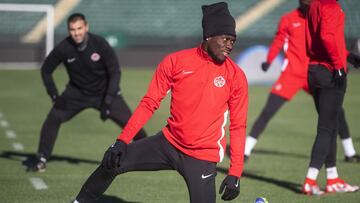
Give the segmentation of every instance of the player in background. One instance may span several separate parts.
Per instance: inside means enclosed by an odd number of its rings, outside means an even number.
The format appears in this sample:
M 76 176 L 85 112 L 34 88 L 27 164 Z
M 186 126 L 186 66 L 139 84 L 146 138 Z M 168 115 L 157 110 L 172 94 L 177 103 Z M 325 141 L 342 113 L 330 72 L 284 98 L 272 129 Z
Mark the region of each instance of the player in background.
M 67 23 L 69 36 L 59 43 L 46 58 L 41 68 L 41 75 L 48 94 L 53 102 L 53 106 L 50 111 L 41 129 L 39 145 L 36 159 L 26 161 L 30 171 L 44 171 L 46 167 L 46 162 L 50 158 L 57 136 L 61 124 L 71 119 L 76 115 L 85 109 L 92 108 L 100 111 L 100 117 L 104 122 L 108 117 L 121 127 L 124 127 L 131 115 L 131 111 L 125 102 L 120 92 L 119 84 L 120 80 L 120 67 L 115 53 L 106 40 L 99 36 L 88 32 L 89 26 L 83 14 L 79 13 L 75 13 L 68 17 Z M 65 67 L 69 77 L 69 81 L 63 93 L 59 96 L 57 88 L 53 79 L 52 74 L 61 62 Z M 135 139 L 146 137 L 145 130 L 140 130 Z
M 240 186 L 239 179 L 243 170 L 243 154 L 245 142 L 248 104 L 248 91 L 247 80 L 242 70 L 229 57 L 236 39 L 235 20 L 230 14 L 226 2 L 221 2 L 206 6 L 202 6 L 203 16 L 202 22 L 203 32 L 203 41 L 199 47 L 179 51 L 168 55 L 159 64 L 150 83 L 148 90 L 124 129 L 115 142 L 104 154 L 103 162 L 86 181 L 74 202 L 90 202 L 96 199 L 105 192 L 117 175 L 131 171 L 175 170 L 185 179 L 189 193 L 191 203 L 215 203 L 216 199 L 215 185 L 216 169 L 216 163 L 222 161 L 226 148 L 225 126 L 228 114 L 230 118 L 230 140 L 231 164 L 227 175 L 220 186 L 220 192 L 223 200 L 232 200 L 240 194 Z M 157 134 L 133 143 L 129 143 L 136 133 L 151 117 L 169 90 L 171 94 L 170 116 L 167 121 L 167 125 Z
M 299 7 L 296 9 L 282 16 L 278 26 L 278 29 L 272 43 L 268 53 L 267 60 L 261 64 L 262 71 L 266 72 L 270 66 L 271 63 L 279 53 L 281 49 L 284 49 L 285 59 L 282 68 L 282 72 L 279 78 L 274 84 L 271 90 L 271 92 L 261 113 L 254 123 L 246 139 L 245 156 L 245 162 L 250 156 L 251 152 L 255 146 L 261 134 L 264 130 L 270 120 L 279 110 L 285 102 L 290 101 L 297 92 L 301 89 L 309 93 L 307 80 L 308 60 L 309 60 L 306 54 L 305 31 L 305 26 L 306 14 L 308 10 L 308 6 L 311 0 L 299 0 Z M 356 153 L 345 117 L 344 109 L 342 108 L 339 115 L 339 133 L 344 151 L 346 162 L 360 162 L 360 156 Z M 359 64 L 353 61 L 350 61 L 357 69 Z
M 360 56 L 347 52 L 344 33 L 345 19 L 345 14 L 336 0 L 313 0 L 309 9 L 306 22 L 306 46 L 309 59 L 308 78 L 309 90 L 314 99 L 315 106 L 318 114 L 317 132 L 314 144 L 312 148 L 310 163 L 302 189 L 305 194 L 310 195 L 320 195 L 324 193 L 318 186 L 316 180 L 322 166 L 325 165 L 327 182 L 325 192 L 330 193 L 335 193 L 354 192 L 359 190 L 359 186 L 354 186 L 347 183 L 338 176 L 336 164 L 336 149 L 338 118 L 341 111 L 343 100 L 345 94 L 347 81 L 347 59 L 359 63 Z

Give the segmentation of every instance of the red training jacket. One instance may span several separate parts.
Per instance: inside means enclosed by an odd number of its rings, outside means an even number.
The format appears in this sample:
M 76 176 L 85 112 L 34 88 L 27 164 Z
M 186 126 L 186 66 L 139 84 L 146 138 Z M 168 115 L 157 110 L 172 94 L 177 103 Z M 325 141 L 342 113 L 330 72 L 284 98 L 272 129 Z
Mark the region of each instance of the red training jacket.
M 173 53 L 164 58 L 157 68 L 150 84 L 149 89 L 118 138 L 124 142 L 129 143 L 139 130 L 150 118 L 154 112 L 159 106 L 161 101 L 166 95 L 169 90 L 171 91 L 171 99 L 170 116 L 167 121 L 167 125 L 162 130 L 167 140 L 177 149 L 190 156 L 198 159 L 216 162 L 222 161 L 226 148 L 226 143 L 225 128 L 228 112 L 230 117 L 230 146 L 231 162 L 229 170 L 229 175 L 240 177 L 243 169 L 243 162 L 248 104 L 248 89 L 247 80 L 243 72 L 231 59 L 227 57 L 224 63 L 220 65 L 215 64 L 209 55 L 200 48 L 192 48 Z
M 281 17 L 276 34 L 270 47 L 267 58 L 267 62 L 270 64 L 279 53 L 281 49 L 284 49 L 285 58 L 282 71 L 303 77 L 307 77 L 308 58 L 306 54 L 305 29 L 306 23 L 306 19 L 304 15 L 297 9 L 287 13 Z
M 313 0 L 310 6 L 308 17 L 306 33 L 307 53 L 310 58 L 310 64 L 321 64 L 332 70 L 338 70 L 343 67 L 347 70 L 346 66 L 347 66 L 346 60 L 348 53 L 346 49 L 344 33 L 345 15 L 339 3 L 335 0 Z

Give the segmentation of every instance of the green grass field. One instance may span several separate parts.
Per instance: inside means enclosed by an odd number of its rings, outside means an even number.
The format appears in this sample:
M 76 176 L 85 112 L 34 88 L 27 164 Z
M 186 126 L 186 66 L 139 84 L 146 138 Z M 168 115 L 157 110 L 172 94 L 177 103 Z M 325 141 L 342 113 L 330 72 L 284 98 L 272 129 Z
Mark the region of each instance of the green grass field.
M 0 77 L 0 203 L 60 202 L 68 202 L 75 197 L 84 181 L 97 166 L 102 157 L 104 152 L 117 136 L 120 130 L 115 124 L 109 121 L 103 123 L 99 117 L 99 113 L 94 110 L 86 110 L 72 120 L 61 127 L 53 155 L 53 159 L 48 162 L 47 172 L 43 173 L 27 173 L 21 163 L 23 159 L 37 150 L 40 128 L 51 106 L 51 102 L 42 84 L 39 70 L 18 71 L 12 70 L 0 70 Z M 320 197 L 309 197 L 299 193 L 308 165 L 311 148 L 315 137 L 316 117 L 314 106 L 310 97 L 301 91 L 290 103 L 285 105 L 268 126 L 245 168 L 241 183 L 241 194 L 234 202 L 252 203 L 256 197 L 266 197 L 271 203 L 292 202 L 360 202 L 360 193 L 327 195 Z M 102 197 L 100 202 L 127 202 L 158 203 L 189 202 L 186 186 L 181 176 L 173 171 L 158 171 L 154 172 L 134 172 L 125 174 L 118 177 Z M 358 91 L 360 84 L 360 72 L 353 71 L 349 77 L 348 88 L 344 106 L 356 149 L 360 152 L 360 126 L 357 119 L 360 115 L 360 95 Z M 147 69 L 124 69 L 121 82 L 123 95 L 133 110 L 145 92 L 153 70 Z M 262 108 L 268 95 L 269 87 L 259 86 L 250 86 L 248 125 L 248 131 Z M 360 184 L 360 164 L 351 164 L 343 162 L 343 153 L 341 144 L 338 140 L 338 170 L 341 177 L 354 184 Z M 169 99 L 167 98 L 145 128 L 150 135 L 157 132 L 164 126 L 168 113 Z M 225 175 L 230 160 L 226 159 L 223 163 L 218 164 L 219 172 L 217 176 L 217 190 Z M 49 188 L 37 191 L 30 182 L 30 178 L 42 178 Z M 58 86 L 61 90 L 67 81 L 67 77 L 64 70 L 58 70 L 55 75 Z M 322 188 L 325 184 L 325 172 L 321 170 L 318 183 Z M 23 144 L 23 150 L 13 148 L 14 143 Z M 14 131 L 17 138 L 8 138 L 9 132 Z M 216 202 L 222 202 L 218 194 Z

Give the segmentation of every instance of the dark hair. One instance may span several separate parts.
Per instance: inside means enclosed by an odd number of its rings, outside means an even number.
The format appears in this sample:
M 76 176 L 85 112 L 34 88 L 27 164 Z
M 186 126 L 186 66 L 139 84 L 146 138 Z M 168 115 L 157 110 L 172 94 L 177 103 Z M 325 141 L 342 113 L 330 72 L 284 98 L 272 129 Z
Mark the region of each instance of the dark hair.
M 79 20 L 83 20 L 85 23 L 86 25 L 87 23 L 85 16 L 81 13 L 74 13 L 68 17 L 67 23 L 69 26 L 70 22 L 75 22 Z

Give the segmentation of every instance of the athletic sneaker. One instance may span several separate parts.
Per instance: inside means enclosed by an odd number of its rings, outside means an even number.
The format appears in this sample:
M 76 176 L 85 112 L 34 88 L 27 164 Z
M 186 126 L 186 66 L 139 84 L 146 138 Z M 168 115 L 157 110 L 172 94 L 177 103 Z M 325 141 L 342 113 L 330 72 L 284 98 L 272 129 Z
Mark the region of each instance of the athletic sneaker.
M 334 178 L 336 179 L 328 179 L 327 181 L 326 190 L 324 190 L 328 193 L 342 193 L 351 192 L 355 192 L 359 190 L 359 186 L 351 185 L 348 184 L 343 180 L 339 178 Z
M 318 186 L 316 182 L 316 180 L 311 180 L 313 179 L 306 178 L 304 184 L 302 188 L 303 193 L 307 195 L 320 195 L 324 194 L 324 190 L 323 192 Z
M 349 157 L 347 156 L 346 155 L 344 161 L 346 162 L 357 163 L 355 162 L 359 163 L 360 161 L 360 155 L 357 154 Z
M 47 160 L 43 157 L 38 155 L 37 157 L 36 155 L 36 158 L 30 161 L 28 161 L 27 167 L 27 171 L 38 172 L 45 172 L 46 166 L 46 162 Z

